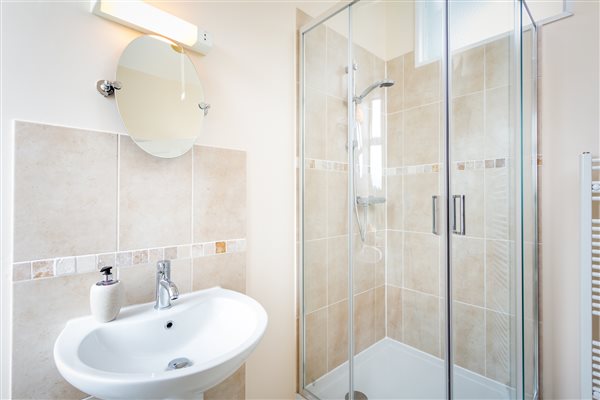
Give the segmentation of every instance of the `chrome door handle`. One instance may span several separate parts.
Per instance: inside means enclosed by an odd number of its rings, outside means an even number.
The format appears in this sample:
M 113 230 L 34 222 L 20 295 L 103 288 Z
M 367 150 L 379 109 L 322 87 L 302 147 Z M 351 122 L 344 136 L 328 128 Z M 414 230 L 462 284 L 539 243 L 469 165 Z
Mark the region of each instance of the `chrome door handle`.
M 452 223 L 452 231 L 454 234 L 463 235 L 463 237 L 466 233 L 465 224 L 465 195 L 452 195 L 452 212 L 453 216 Z M 459 200 L 458 204 L 459 206 L 459 210 L 457 213 L 457 200 Z
M 432 197 L 432 233 L 438 235 L 438 217 L 437 219 L 438 213 L 438 197 L 440 196 L 434 195 Z

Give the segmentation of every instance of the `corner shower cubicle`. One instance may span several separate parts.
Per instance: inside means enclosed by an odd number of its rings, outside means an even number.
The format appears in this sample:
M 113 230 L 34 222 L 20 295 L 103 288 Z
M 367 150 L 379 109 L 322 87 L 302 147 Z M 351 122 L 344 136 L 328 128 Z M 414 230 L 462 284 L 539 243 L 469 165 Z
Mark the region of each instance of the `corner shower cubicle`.
M 536 25 L 524 1 L 361 1 L 343 2 L 300 29 L 299 237 L 300 295 L 299 392 L 309 399 L 408 399 L 423 398 L 518 399 L 538 397 L 537 226 Z

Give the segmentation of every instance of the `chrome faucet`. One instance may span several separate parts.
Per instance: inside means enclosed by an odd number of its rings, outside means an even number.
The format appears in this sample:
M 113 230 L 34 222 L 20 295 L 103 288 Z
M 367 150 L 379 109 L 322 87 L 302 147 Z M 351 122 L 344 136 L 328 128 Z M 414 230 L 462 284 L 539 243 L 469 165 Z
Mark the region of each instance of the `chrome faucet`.
M 170 280 L 171 270 L 170 260 L 157 261 L 156 286 L 156 299 L 154 308 L 157 310 L 167 309 L 171 307 L 171 301 L 176 300 L 179 295 L 178 287 Z

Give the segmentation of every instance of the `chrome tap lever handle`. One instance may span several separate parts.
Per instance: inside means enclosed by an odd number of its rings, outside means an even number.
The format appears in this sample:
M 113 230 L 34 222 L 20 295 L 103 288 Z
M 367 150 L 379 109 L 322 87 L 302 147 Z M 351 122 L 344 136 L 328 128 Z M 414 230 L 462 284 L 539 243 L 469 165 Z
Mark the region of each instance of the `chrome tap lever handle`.
M 167 280 L 170 280 L 170 276 L 171 268 L 170 260 L 162 260 L 157 262 L 157 272 L 162 274 Z

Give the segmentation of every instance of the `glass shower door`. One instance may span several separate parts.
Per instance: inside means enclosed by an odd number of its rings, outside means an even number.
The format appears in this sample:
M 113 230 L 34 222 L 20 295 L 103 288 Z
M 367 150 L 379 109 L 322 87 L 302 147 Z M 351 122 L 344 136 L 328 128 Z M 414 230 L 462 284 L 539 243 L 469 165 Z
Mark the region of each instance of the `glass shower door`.
M 525 205 L 522 201 L 522 173 L 531 169 L 531 158 L 524 166 L 523 151 L 522 119 L 521 32 L 521 2 L 468 2 L 450 1 L 448 5 L 450 98 L 449 170 L 450 190 L 450 252 L 451 288 L 452 382 L 454 398 L 496 398 L 510 399 L 522 397 L 524 370 L 531 372 L 530 366 L 524 367 L 524 349 L 531 349 L 533 344 L 524 344 L 524 293 L 531 294 L 532 284 L 525 288 L 523 256 L 532 258 L 532 249 L 523 244 Z M 527 235 L 533 234 L 535 225 L 527 224 Z M 526 145 L 531 147 L 531 128 Z M 531 205 L 531 196 L 525 201 Z
M 355 188 L 351 202 L 357 207 L 352 264 L 354 295 L 354 312 L 353 383 L 356 399 L 422 399 L 445 398 L 446 389 L 444 305 L 445 301 L 445 229 L 442 190 L 443 175 L 444 95 L 442 88 L 442 68 L 440 59 L 421 61 L 415 55 L 414 42 L 406 31 L 397 30 L 392 33 L 383 27 L 401 27 L 414 20 L 414 4 L 410 2 L 361 1 L 350 6 L 354 86 L 352 90 L 355 139 L 353 181 Z M 440 20 L 429 35 L 429 39 L 443 40 Z
M 301 116 L 301 185 L 302 200 L 300 242 L 302 289 L 301 316 L 302 341 L 300 345 L 302 364 L 300 380 L 301 387 L 311 395 L 321 399 L 342 399 L 348 391 L 349 373 L 348 363 L 349 345 L 349 247 L 348 146 L 347 67 L 348 53 L 348 8 L 343 8 L 337 14 L 318 22 L 311 28 L 302 34 L 301 44 L 302 78 L 300 82 Z

